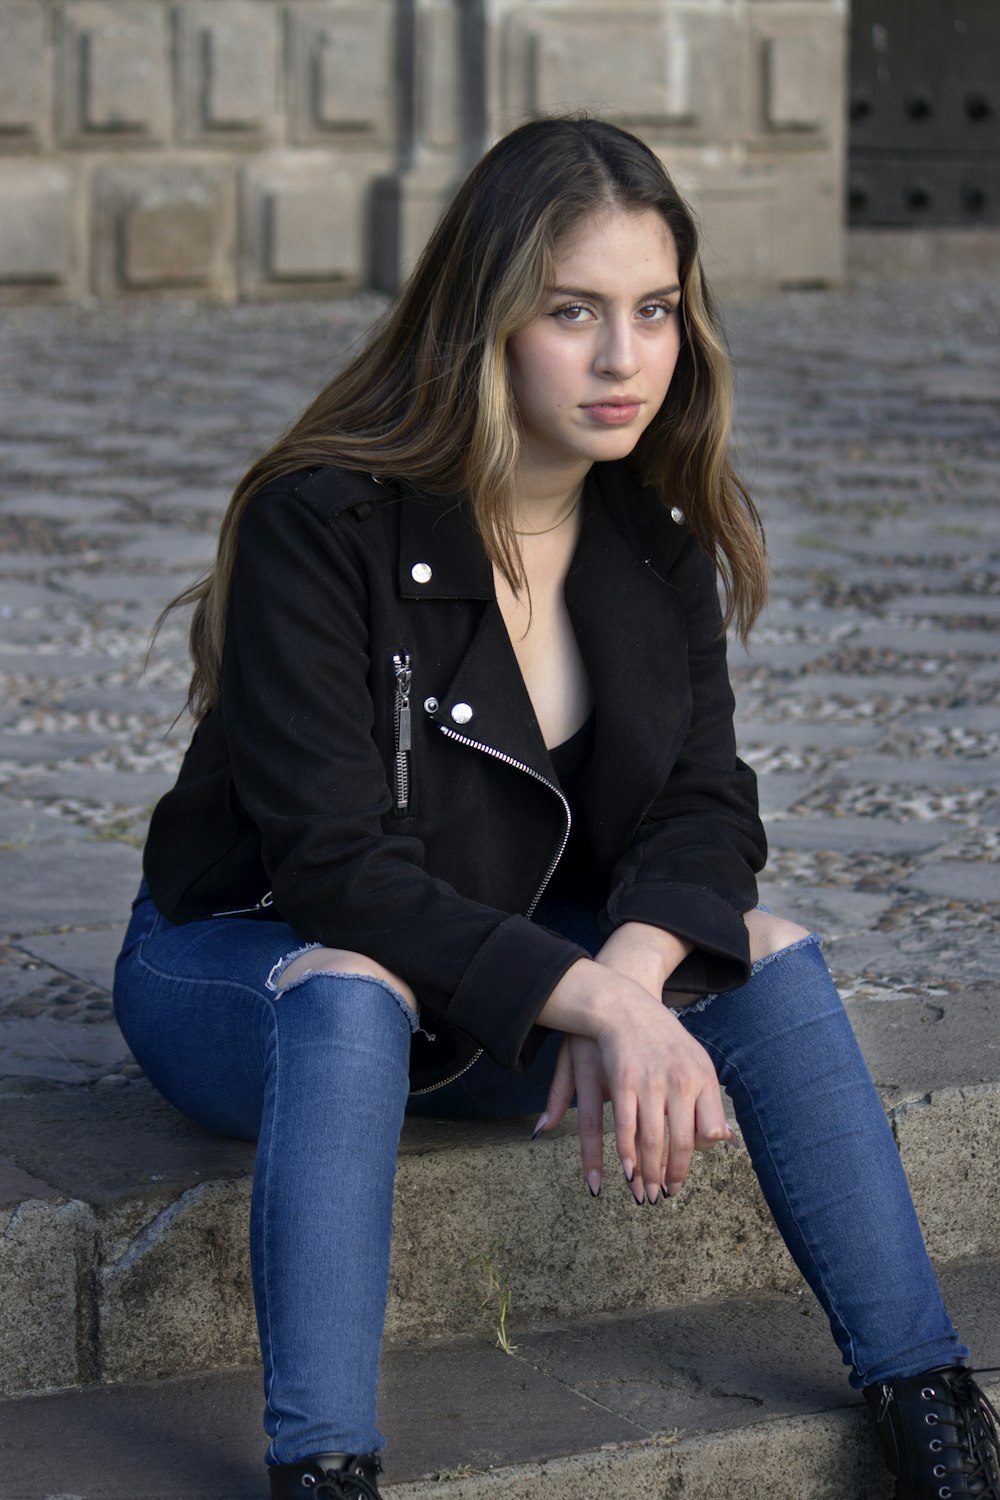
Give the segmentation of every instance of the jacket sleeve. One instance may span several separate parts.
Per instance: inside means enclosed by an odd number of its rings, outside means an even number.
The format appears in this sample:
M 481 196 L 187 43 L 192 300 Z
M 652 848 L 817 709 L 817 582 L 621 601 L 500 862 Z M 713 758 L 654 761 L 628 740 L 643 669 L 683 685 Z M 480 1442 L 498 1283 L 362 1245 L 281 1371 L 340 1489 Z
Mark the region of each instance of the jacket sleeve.
M 759 818 L 755 774 L 736 754 L 733 715 L 734 702 L 726 664 L 726 651 L 714 564 L 695 539 L 688 537 L 668 577 L 685 611 L 691 706 L 688 728 L 663 786 L 650 804 L 631 844 L 612 873 L 606 918 L 613 928 L 632 920 L 658 926 L 692 942 L 696 947 L 669 978 L 668 991 L 705 993 L 731 989 L 745 982 L 750 972 L 749 945 L 743 914 L 757 904 L 756 874 L 766 862 L 766 838 Z
M 428 1010 L 455 1021 L 502 1065 L 516 1067 L 528 1061 L 546 1034 L 532 1024 L 554 986 L 585 950 L 527 920 L 462 897 L 424 868 L 421 841 L 384 830 L 383 819 L 392 805 L 385 764 L 374 737 L 369 654 L 370 572 L 358 525 L 350 514 L 330 519 L 278 483 L 253 496 L 241 520 L 223 657 L 222 708 L 236 793 L 258 830 L 276 907 L 303 940 L 360 951 L 406 979 Z

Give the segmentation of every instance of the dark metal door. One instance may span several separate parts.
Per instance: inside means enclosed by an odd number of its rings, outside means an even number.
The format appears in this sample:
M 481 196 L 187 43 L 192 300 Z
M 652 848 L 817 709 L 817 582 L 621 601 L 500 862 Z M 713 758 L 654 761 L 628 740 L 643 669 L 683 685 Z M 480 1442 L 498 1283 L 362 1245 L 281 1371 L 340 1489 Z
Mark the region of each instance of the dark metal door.
M 1000 0 L 852 0 L 849 162 L 849 218 L 852 225 L 1000 225 Z

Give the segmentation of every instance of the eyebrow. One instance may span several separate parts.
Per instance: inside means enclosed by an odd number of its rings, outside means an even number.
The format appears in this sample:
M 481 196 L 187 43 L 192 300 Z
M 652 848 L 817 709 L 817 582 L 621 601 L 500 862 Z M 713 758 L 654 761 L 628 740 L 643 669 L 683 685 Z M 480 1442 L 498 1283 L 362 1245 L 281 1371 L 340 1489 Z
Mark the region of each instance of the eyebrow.
M 570 296 L 588 300 L 606 302 L 608 298 L 597 292 L 578 287 L 554 286 L 548 289 L 551 296 Z M 660 297 L 666 297 L 682 291 L 678 283 L 670 286 L 645 292 L 636 299 L 639 303 Z

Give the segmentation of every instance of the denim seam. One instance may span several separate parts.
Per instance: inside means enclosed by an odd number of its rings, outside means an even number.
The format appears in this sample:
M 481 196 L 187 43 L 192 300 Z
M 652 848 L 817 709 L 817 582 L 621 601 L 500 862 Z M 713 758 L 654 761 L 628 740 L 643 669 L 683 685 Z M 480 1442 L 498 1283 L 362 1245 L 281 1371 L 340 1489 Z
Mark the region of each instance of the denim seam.
M 271 1039 L 274 1051 L 274 1101 L 268 1122 L 268 1138 L 265 1144 L 259 1137 L 257 1145 L 258 1158 L 266 1145 L 265 1159 L 267 1164 L 262 1183 L 261 1224 L 260 1246 L 262 1259 L 261 1274 L 264 1291 L 264 1307 L 261 1311 L 262 1343 L 266 1325 L 267 1350 L 262 1349 L 266 1374 L 264 1395 L 267 1408 L 274 1424 L 274 1430 L 269 1433 L 269 1458 L 276 1463 L 276 1446 L 282 1423 L 282 1414 L 274 1411 L 272 1397 L 275 1378 L 275 1367 L 271 1321 L 272 1297 L 270 1279 L 271 1249 L 268 1236 L 269 1210 L 273 1154 L 272 1139 L 278 1112 L 278 1096 L 281 1084 L 281 1056 L 278 1024 L 272 1024 Z
M 745 1085 L 740 1068 L 709 1042 L 702 1041 L 702 1045 L 726 1064 L 740 1084 L 754 1118 L 776 1182 L 779 1187 L 791 1220 L 799 1226 L 799 1217 L 789 1200 L 783 1176 L 767 1142 L 767 1135 L 762 1126 L 750 1091 Z M 799 1227 L 800 1239 L 803 1250 L 808 1256 L 814 1268 L 817 1283 L 822 1286 L 832 1315 L 843 1331 L 852 1369 L 858 1371 L 855 1342 L 830 1293 L 825 1263 Z M 816 933 L 804 938 L 757 961 L 752 970 L 753 974 L 775 960 L 810 946 L 818 946 L 820 941 Z
M 259 988 L 231 978 L 211 979 L 195 975 L 184 975 L 163 971 L 151 963 L 144 957 L 140 948 L 136 955 L 136 963 L 159 979 L 183 986 L 194 983 L 206 987 L 233 988 L 260 998 L 262 992 Z

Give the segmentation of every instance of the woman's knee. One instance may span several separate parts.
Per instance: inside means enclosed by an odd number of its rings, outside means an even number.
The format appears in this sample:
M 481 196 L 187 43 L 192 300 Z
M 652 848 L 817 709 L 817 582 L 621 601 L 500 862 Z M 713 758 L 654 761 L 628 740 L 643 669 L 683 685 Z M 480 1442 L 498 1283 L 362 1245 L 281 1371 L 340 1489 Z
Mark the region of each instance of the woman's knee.
M 408 984 L 382 965 L 357 952 L 320 946 L 305 950 L 281 968 L 274 980 L 274 989 L 281 990 L 313 973 L 336 973 L 377 980 L 387 985 L 399 994 L 413 1011 L 417 1010 L 417 1002 L 413 990 Z
M 749 933 L 751 962 L 756 962 L 779 952 L 810 936 L 807 929 L 787 919 L 759 910 L 753 910 L 745 914 L 744 920 Z

